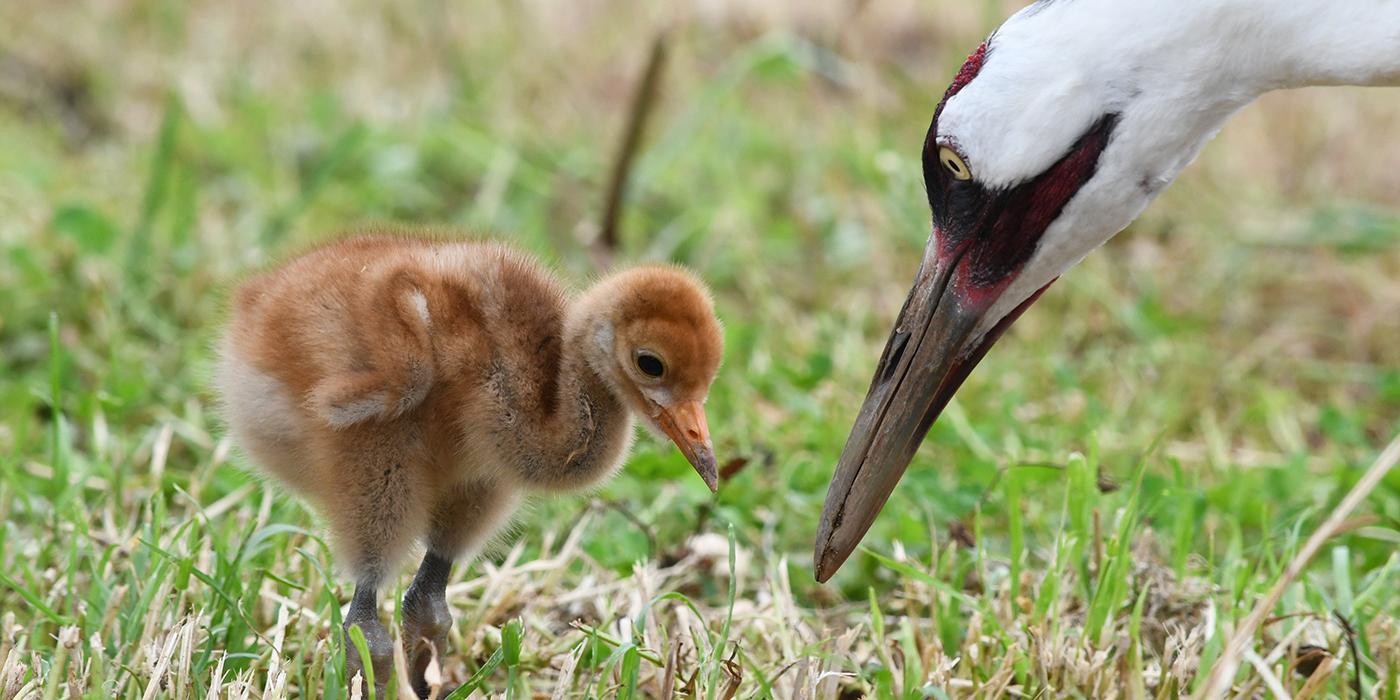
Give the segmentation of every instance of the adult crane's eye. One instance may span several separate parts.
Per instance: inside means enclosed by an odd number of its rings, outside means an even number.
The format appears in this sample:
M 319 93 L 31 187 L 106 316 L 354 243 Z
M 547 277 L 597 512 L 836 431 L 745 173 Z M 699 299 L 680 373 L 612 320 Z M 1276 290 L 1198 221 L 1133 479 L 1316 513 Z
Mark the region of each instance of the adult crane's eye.
M 644 351 L 639 351 L 636 355 L 635 360 L 638 370 L 648 377 L 657 378 L 662 376 L 665 371 L 665 366 L 661 359 L 652 353 Z
M 957 180 L 969 180 L 972 176 L 970 170 L 963 159 L 957 153 L 947 146 L 943 146 L 939 148 L 939 159 L 944 168 Z

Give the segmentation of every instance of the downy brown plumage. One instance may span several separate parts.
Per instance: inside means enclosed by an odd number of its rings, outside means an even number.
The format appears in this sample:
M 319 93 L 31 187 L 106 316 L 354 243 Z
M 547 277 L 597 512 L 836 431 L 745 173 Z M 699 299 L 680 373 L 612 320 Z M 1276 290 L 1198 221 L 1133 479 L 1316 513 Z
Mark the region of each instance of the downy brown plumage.
M 607 276 L 573 299 L 550 273 L 525 254 L 495 243 L 434 240 L 410 235 L 367 235 L 326 244 L 245 282 L 238 291 L 219 355 L 218 384 L 231 434 L 256 463 L 312 503 L 328 524 L 339 564 L 355 576 L 356 589 L 345 625 L 359 624 L 368 638 L 378 686 L 390 677 L 391 642 L 377 615 L 377 590 L 418 540 L 428 550 L 402 606 L 412 679 L 421 694 L 432 643 L 442 652 L 450 622 L 444 591 L 451 562 L 475 553 L 507 521 L 523 494 L 586 488 L 613 474 L 631 443 L 633 414 L 671 437 L 713 490 L 718 479 L 703 404 L 722 355 L 721 333 L 707 290 L 692 274 L 672 266 L 640 266 Z M 352 649 L 348 678 L 363 667 Z

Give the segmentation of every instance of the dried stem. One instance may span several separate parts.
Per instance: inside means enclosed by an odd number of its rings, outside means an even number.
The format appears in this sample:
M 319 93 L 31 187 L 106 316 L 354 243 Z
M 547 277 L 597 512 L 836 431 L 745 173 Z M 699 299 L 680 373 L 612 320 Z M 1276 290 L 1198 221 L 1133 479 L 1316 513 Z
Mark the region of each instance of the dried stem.
M 661 76 L 666 59 L 669 31 L 662 29 L 654 36 L 644 72 L 632 96 L 630 108 L 622 139 L 612 165 L 599 232 L 592 245 L 592 252 L 600 267 L 608 267 L 619 246 L 619 221 L 628 178 L 649 117 L 658 95 Z
M 1321 526 L 1314 532 L 1295 556 L 1264 599 L 1259 602 L 1232 635 L 1224 652 L 1213 668 L 1202 691 L 1197 697 L 1206 700 L 1224 697 L 1229 689 L 1242 658 L 1261 623 L 1279 601 L 1284 591 L 1298 576 L 1327 540 L 1336 534 L 1351 513 L 1370 493 L 1395 464 L 1400 461 L 1400 435 L 1397 435 Z

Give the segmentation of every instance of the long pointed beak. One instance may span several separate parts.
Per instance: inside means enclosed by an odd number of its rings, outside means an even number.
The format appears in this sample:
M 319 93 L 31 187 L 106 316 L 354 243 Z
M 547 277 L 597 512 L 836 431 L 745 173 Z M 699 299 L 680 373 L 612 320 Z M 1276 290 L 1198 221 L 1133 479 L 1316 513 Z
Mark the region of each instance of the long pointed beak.
M 701 401 L 688 401 L 668 406 L 662 406 L 656 418 L 658 424 L 682 452 L 712 492 L 717 492 L 718 482 L 717 464 L 708 429 L 707 420 Z
M 823 508 L 815 551 L 816 579 L 825 583 L 857 547 L 905 471 L 926 434 L 959 387 L 1007 326 L 1044 291 L 1043 287 L 979 338 L 972 336 L 997 295 L 960 286 L 963 276 L 955 274 L 958 257 L 938 258 L 936 241 L 931 240 L 916 279 L 884 350 L 866 398 L 842 452 Z

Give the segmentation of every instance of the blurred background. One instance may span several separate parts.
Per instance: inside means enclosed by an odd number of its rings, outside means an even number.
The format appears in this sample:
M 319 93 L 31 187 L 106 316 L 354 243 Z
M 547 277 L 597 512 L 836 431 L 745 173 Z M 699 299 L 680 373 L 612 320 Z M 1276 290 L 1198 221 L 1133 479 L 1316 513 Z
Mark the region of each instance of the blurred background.
M 1134 565 L 1163 572 L 1158 592 L 1183 635 L 1215 594 L 1226 611 L 1270 581 L 1266 572 L 1352 484 L 1400 423 L 1400 91 L 1329 88 L 1271 94 L 1244 110 L 1132 227 L 1061 279 L 991 352 L 938 423 L 865 544 L 830 586 L 812 583 L 809 553 L 826 484 L 930 229 L 918 154 L 934 106 L 965 55 L 1022 2 L 930 0 L 624 2 L 620 0 L 195 2 L 8 0 L 0 5 L 0 523 L 0 649 L 39 652 L 0 670 L 45 686 L 67 663 L 69 695 L 139 694 L 155 682 L 173 694 L 223 692 L 305 695 L 334 680 L 339 641 L 328 630 L 350 590 L 333 578 L 311 514 L 253 477 L 225 440 L 207 382 L 212 345 L 230 288 L 242 276 L 317 241 L 374 226 L 409 224 L 511 241 L 540 255 L 580 286 L 596 271 L 609 182 L 648 61 L 659 50 L 653 98 L 627 177 L 611 256 L 618 261 L 669 260 L 692 266 L 715 288 L 728 352 L 708 408 L 717 451 L 730 476 L 713 499 L 673 448 L 645 436 L 622 475 L 595 494 L 536 503 L 502 545 L 457 575 L 458 628 L 448 674 L 466 678 L 497 649 L 507 620 L 525 620 L 528 682 L 538 690 L 592 663 L 606 679 L 632 637 L 662 651 L 695 628 L 683 660 L 724 691 L 726 645 L 702 654 L 732 611 L 742 697 L 803 686 L 834 692 L 919 685 L 901 677 L 917 659 L 923 679 L 979 641 L 977 625 L 1017 619 L 1019 576 L 1055 566 L 1072 468 L 1097 472 L 1094 523 L 1109 531 L 1131 514 Z M 1326 619 L 1342 577 L 1349 594 L 1394 584 L 1400 475 L 1389 477 L 1314 590 L 1302 588 L 1293 603 Z M 1367 637 L 1372 681 L 1381 682 L 1385 648 L 1397 655 L 1394 596 L 1375 594 L 1347 609 L 1386 628 Z M 669 590 L 694 602 L 687 611 L 639 620 L 639 605 Z M 1095 592 L 1096 559 L 1062 603 L 1068 621 Z M 1001 652 L 1035 659 L 1035 640 L 992 634 Z M 596 656 L 580 623 L 619 642 Z M 890 628 L 864 627 L 877 598 Z M 1157 630 L 1157 684 L 1170 675 Z M 976 676 L 983 658 L 943 672 Z M 1016 673 L 1052 673 L 1042 659 Z M 1335 624 L 1317 633 L 1340 649 Z M 157 670 L 167 648 L 182 662 Z M 817 681 L 819 667 L 851 674 Z

